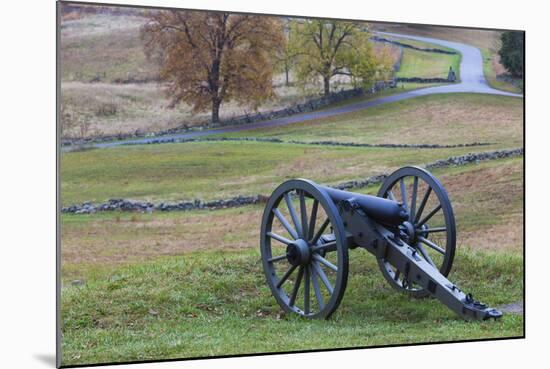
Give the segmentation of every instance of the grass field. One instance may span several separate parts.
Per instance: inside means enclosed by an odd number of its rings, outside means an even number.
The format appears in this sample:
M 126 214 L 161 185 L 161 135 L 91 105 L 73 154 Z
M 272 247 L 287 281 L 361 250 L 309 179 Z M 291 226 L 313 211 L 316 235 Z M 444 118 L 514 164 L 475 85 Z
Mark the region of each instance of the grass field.
M 330 321 L 306 321 L 282 314 L 264 282 L 257 243 L 261 205 L 205 212 L 136 214 L 114 213 L 87 215 L 62 215 L 63 283 L 63 364 L 203 356 L 276 351 L 379 345 L 517 336 L 523 335 L 523 317 L 507 313 L 501 321 L 465 323 L 434 299 L 415 300 L 394 291 L 381 276 L 373 257 L 361 250 L 352 251 L 348 289 L 341 306 Z M 521 235 L 522 199 L 522 158 L 442 169 L 435 172 L 448 190 L 454 205 L 459 227 L 458 252 L 450 278 L 465 290 L 496 306 L 522 300 L 523 247 Z M 463 191 L 465 183 L 476 183 L 475 191 Z M 74 285 L 72 280 L 80 280 L 84 284 Z M 375 188 L 367 188 L 363 192 L 372 193 Z M 509 232 L 497 232 L 506 227 Z
M 415 77 L 424 78 L 447 78 L 449 67 L 452 67 L 457 75 L 457 81 L 459 80 L 460 64 L 460 54 L 453 55 L 428 52 L 406 48 L 403 48 L 403 54 L 399 71 L 396 73 L 396 77 L 409 78 Z M 384 38 L 422 49 L 439 49 L 447 51 L 456 51 L 442 46 L 419 41 L 382 35 Z
M 64 215 L 62 222 L 63 260 L 69 264 L 104 264 L 139 261 L 158 255 L 171 255 L 189 251 L 209 249 L 239 249 L 245 247 L 254 247 L 263 205 L 212 211 L 198 211 L 167 213 L 139 214 L 113 212 L 90 215 Z M 459 246 L 487 249 L 508 249 L 520 251 L 522 229 L 519 220 L 522 215 L 522 185 L 523 175 L 521 157 L 456 167 L 440 169 L 432 171 L 449 191 L 454 206 L 459 230 Z M 79 278 L 85 276 L 70 268 L 63 271 L 66 278 Z M 374 185 L 355 191 L 375 195 L 379 186 Z M 217 233 L 207 232 L 212 228 L 226 234 L 221 239 Z M 474 191 L 462 191 L 470 183 L 475 184 Z M 502 239 L 492 244 L 492 235 Z M 478 231 L 485 228 L 487 232 Z
M 389 171 L 406 164 L 423 164 L 454 155 L 460 155 L 470 152 L 522 146 L 522 100 L 515 98 L 458 94 L 427 96 L 381 106 L 353 113 L 275 128 L 266 128 L 225 135 L 230 137 L 241 136 L 273 137 L 307 141 L 328 139 L 345 142 L 388 143 L 421 143 L 460 144 L 484 141 L 492 145 L 477 148 L 427 149 L 402 149 L 333 147 L 289 144 L 243 142 L 203 142 L 123 147 L 79 152 L 64 153 L 61 160 L 62 190 L 62 204 L 65 206 L 86 201 L 99 202 L 112 198 L 128 198 L 160 201 L 191 200 L 197 198 L 208 200 L 231 197 L 240 194 L 266 194 L 281 180 L 296 177 L 306 177 L 324 183 L 334 183 Z
M 396 73 L 396 77 L 407 78 L 417 77 L 424 78 L 447 78 L 449 67 L 452 67 L 455 72 L 459 72 L 460 60 L 460 55 L 453 55 L 434 53 L 410 49 L 404 49 L 400 70 Z M 459 75 L 457 75 L 457 80 L 459 80 Z
M 221 135 L 228 137 L 273 137 L 306 141 L 330 140 L 346 142 L 415 144 L 422 143 L 455 144 L 484 141 L 496 144 L 495 147 L 521 146 L 523 138 L 523 116 L 522 99 L 474 94 L 442 94 L 420 97 L 383 105 L 351 113 L 294 124 L 288 126 L 258 129 Z
M 374 259 L 361 250 L 353 251 L 347 293 L 339 309 L 329 321 L 309 321 L 281 314 L 265 283 L 257 249 L 237 252 L 222 250 L 161 258 L 154 261 L 124 266 L 118 269 L 98 268 L 84 286 L 63 286 L 63 365 L 117 361 L 143 360 L 299 350 L 461 340 L 481 338 L 522 336 L 523 317 L 509 313 L 499 321 L 465 323 L 434 299 L 415 301 L 392 290 L 378 270 Z M 466 290 L 483 297 L 485 302 L 496 305 L 519 300 L 522 296 L 522 278 L 522 259 L 521 255 L 504 254 L 461 249 L 457 257 L 457 269 L 452 275 L 453 280 Z
M 406 163 L 425 163 L 456 154 L 471 152 L 473 148 L 447 149 L 403 149 L 331 147 L 287 144 L 244 142 L 197 142 L 185 144 L 166 144 L 143 147 L 123 147 L 63 154 L 61 174 L 64 179 L 62 185 L 62 204 L 68 205 L 85 201 L 99 202 L 112 198 L 125 198 L 155 200 L 191 200 L 196 198 L 207 200 L 231 197 L 240 194 L 252 195 L 269 192 L 279 180 L 302 176 L 321 182 L 336 183 L 398 167 Z
M 263 204 L 224 209 L 142 213 L 110 212 L 61 215 L 61 265 L 62 365 L 67 365 L 270 352 L 523 336 L 524 316 L 508 312 L 498 322 L 465 322 L 434 299 L 415 300 L 392 289 L 380 273 L 375 258 L 363 250 L 350 251 L 350 278 L 343 302 L 329 321 L 308 321 L 282 313 L 265 282 L 259 251 L 259 233 Z M 487 146 L 428 149 L 345 147 L 243 141 L 205 142 L 131 146 L 61 153 L 61 201 L 63 206 L 85 202 L 101 202 L 111 198 L 150 200 L 157 203 L 196 199 L 209 200 L 239 195 L 270 194 L 276 185 L 289 178 L 309 178 L 326 185 L 388 172 L 404 165 L 420 165 L 457 155 L 523 146 L 523 99 L 475 94 L 450 94 L 421 97 L 307 122 L 222 135 L 226 137 L 275 137 L 283 140 L 355 142 L 359 143 L 444 144 L 491 143 Z M 452 201 L 458 227 L 457 252 L 450 280 L 492 307 L 523 301 L 523 156 L 435 169 L 432 173 L 442 182 Z M 116 78 L 149 76 L 123 60 L 131 55 L 126 48 L 118 63 L 106 65 L 98 83 L 88 83 L 88 78 L 95 78 L 94 67 L 83 64 L 84 75 L 68 69 L 64 75 L 63 97 L 77 101 L 76 109 L 101 118 L 95 127 L 105 133 L 143 129 L 156 130 L 177 125 L 185 111 L 164 111 L 160 87 L 150 83 L 117 85 L 111 82 Z M 103 48 L 114 46 L 137 48 L 126 36 L 135 34 L 140 21 L 128 16 L 118 25 L 103 14 L 70 21 L 65 29 L 67 45 L 61 60 L 79 61 L 79 48 L 96 50 L 99 59 Z M 478 33 L 458 32 L 442 34 L 476 45 L 484 44 Z M 271 107 L 295 99 L 299 91 L 293 87 L 282 93 L 283 100 L 273 101 Z M 429 75 L 445 65 L 432 61 L 429 67 L 418 63 L 415 70 Z M 386 95 L 421 86 L 410 83 L 384 92 Z M 118 112 L 113 116 L 102 115 L 106 104 L 115 104 Z M 362 193 L 377 194 L 378 184 L 356 190 Z M 120 33 L 121 39 L 108 40 L 113 33 Z M 359 98 L 339 104 L 358 102 Z
M 63 364 L 72 364 L 262 352 L 457 340 L 497 337 L 515 337 L 523 335 L 523 319 L 522 315 L 506 314 L 500 322 L 465 323 L 435 300 L 413 300 L 392 290 L 380 275 L 374 259 L 361 250 L 353 251 L 347 293 L 340 308 L 331 320 L 310 322 L 282 314 L 264 282 L 257 247 L 261 205 L 222 210 L 140 214 L 114 212 L 89 215 L 62 215 L 62 272 Z M 494 307 L 522 300 L 523 245 L 522 240 L 523 158 L 514 158 L 440 169 L 434 171 L 451 196 L 458 224 L 458 252 L 450 279 Z M 76 162 L 82 170 L 94 163 L 116 163 L 108 153 L 117 152 L 130 160 L 112 168 L 134 168 L 136 182 L 143 181 L 143 175 L 158 167 L 166 169 L 158 178 L 164 179 L 177 166 L 155 164 L 138 167 L 147 158 L 186 158 L 181 150 L 197 144 L 167 144 L 65 154 L 63 158 L 83 156 Z M 229 165 L 231 161 L 207 160 L 204 175 L 217 166 L 231 172 L 245 169 L 264 161 L 260 147 L 279 151 L 269 154 L 284 159 L 284 153 L 294 154 L 290 145 L 227 143 L 202 144 L 226 151 L 231 147 L 250 146 L 254 155 L 246 152 L 239 168 Z M 391 160 L 412 162 L 413 157 L 393 158 L 393 153 L 402 155 L 406 150 L 383 149 L 378 159 L 370 149 L 365 150 L 369 155 L 353 152 L 363 161 L 386 167 Z M 351 158 L 347 149 L 324 149 L 320 152 L 314 149 L 312 156 L 328 153 L 321 161 L 326 168 L 337 162 L 341 151 Z M 94 182 L 82 175 L 73 173 L 91 188 L 118 188 L 104 179 Z M 68 174 L 62 174 L 62 194 L 67 193 Z M 371 186 L 359 191 L 374 194 L 378 186 Z M 298 146 L 300 158 L 308 158 L 303 147 Z M 440 150 L 414 151 L 431 155 Z M 206 187 L 217 184 L 213 182 L 193 186 Z M 284 179 L 272 178 L 271 186 Z M 242 177 L 234 186 L 242 189 Z M 119 176 L 130 178 L 127 169 Z M 172 156 L 156 150 L 174 151 Z M 157 179 L 157 188 L 162 189 L 163 182 Z M 132 159 L 131 151 L 142 152 Z M 218 195 L 216 186 L 208 189 Z M 247 161 L 251 157 L 260 161 Z

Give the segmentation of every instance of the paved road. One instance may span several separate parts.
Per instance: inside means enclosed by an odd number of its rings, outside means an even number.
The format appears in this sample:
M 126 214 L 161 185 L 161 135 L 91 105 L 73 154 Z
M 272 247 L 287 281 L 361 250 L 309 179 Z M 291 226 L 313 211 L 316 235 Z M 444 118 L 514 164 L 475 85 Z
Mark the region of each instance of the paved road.
M 318 111 L 240 126 L 230 126 L 217 129 L 198 131 L 147 138 L 136 139 L 128 141 L 118 141 L 98 143 L 92 146 L 99 148 L 113 147 L 130 142 L 135 144 L 174 139 L 184 139 L 197 138 L 215 134 L 235 132 L 266 127 L 286 125 L 356 111 L 387 103 L 399 101 L 425 95 L 447 93 L 456 93 L 461 92 L 491 94 L 510 96 L 523 97 L 523 95 L 511 93 L 494 89 L 488 85 L 483 74 L 483 60 L 479 49 L 469 45 L 460 43 L 424 37 L 381 32 L 383 35 L 415 40 L 436 44 L 457 50 L 462 54 L 460 69 L 461 83 L 426 88 L 400 93 L 371 100 L 328 109 L 322 111 Z

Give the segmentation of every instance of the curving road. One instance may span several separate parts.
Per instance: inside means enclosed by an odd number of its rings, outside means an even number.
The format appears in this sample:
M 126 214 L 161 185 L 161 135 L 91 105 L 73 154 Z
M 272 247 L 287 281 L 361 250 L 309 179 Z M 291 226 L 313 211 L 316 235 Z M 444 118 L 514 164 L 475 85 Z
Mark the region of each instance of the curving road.
M 266 127 L 286 125 L 356 111 L 383 104 L 426 95 L 446 93 L 476 93 L 523 97 L 523 95 L 493 89 L 487 83 L 483 74 L 483 62 L 481 52 L 475 47 L 465 44 L 432 38 L 380 32 L 380 34 L 431 43 L 457 50 L 462 54 L 460 69 L 460 83 L 426 88 L 396 94 L 334 108 L 302 114 L 245 125 L 237 126 L 230 126 L 217 129 L 191 132 L 123 141 L 104 142 L 93 144 L 92 147 L 103 148 L 111 147 L 129 143 L 135 144 L 146 143 L 153 141 L 162 142 L 162 140 L 181 139 L 188 139 L 217 134 L 234 132 Z

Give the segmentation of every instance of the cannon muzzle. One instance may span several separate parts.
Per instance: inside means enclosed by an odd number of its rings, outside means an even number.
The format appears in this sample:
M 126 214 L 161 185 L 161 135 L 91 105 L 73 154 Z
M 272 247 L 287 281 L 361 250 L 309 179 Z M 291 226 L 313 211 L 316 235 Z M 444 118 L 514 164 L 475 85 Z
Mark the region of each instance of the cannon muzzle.
M 354 193 L 336 189 L 325 186 L 320 186 L 336 204 L 342 201 L 351 200 L 360 206 L 361 209 L 371 218 L 382 224 L 393 226 L 399 225 L 408 219 L 409 215 L 402 203 L 379 197 Z

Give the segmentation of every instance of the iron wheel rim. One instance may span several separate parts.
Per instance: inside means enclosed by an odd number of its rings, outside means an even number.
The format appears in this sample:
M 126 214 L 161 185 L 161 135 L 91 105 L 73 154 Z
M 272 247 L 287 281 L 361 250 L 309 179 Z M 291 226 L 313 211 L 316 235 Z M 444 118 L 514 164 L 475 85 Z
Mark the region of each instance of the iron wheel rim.
M 308 318 L 328 318 L 338 307 L 343 297 L 346 288 L 348 276 L 348 250 L 344 227 L 336 207 L 325 191 L 310 181 L 302 179 L 294 179 L 285 182 L 275 189 L 267 203 L 263 214 L 260 238 L 260 247 L 264 272 L 267 282 L 274 297 L 283 310 Z M 273 255 L 272 240 L 281 243 L 279 234 L 273 235 L 272 231 L 275 218 L 280 224 L 280 219 L 276 211 L 283 202 L 289 208 L 285 197 L 294 192 L 298 195 L 300 205 L 295 218 L 291 215 L 287 222 L 295 232 L 294 236 L 288 231 L 289 238 L 284 237 L 288 241 L 294 242 L 302 236 L 306 235 L 308 246 L 312 251 L 310 260 L 303 265 L 292 266 L 287 258 L 281 258 L 281 254 Z M 327 234 L 322 232 L 322 227 L 326 221 L 325 230 L 330 225 L 335 240 L 324 245 L 334 244 L 331 254 L 337 257 L 336 263 L 328 262 L 338 270 L 331 270 L 319 260 L 325 259 L 327 249 L 323 249 L 321 238 Z M 316 231 L 316 225 L 320 223 L 312 215 L 315 201 L 317 204 L 316 213 L 321 209 L 325 211 L 326 218 Z M 303 210 L 305 208 L 307 229 L 300 231 L 294 221 L 296 217 L 303 228 L 304 223 Z M 295 278 L 292 290 L 287 291 L 284 286 L 294 273 Z M 302 202 L 306 197 L 312 201 L 311 211 L 307 214 L 307 206 L 302 207 Z M 325 284 L 326 280 L 322 276 L 323 271 L 333 291 Z M 294 267 L 282 284 L 281 279 Z M 311 243 L 316 236 L 320 236 L 315 244 Z M 333 278 L 328 278 L 329 273 Z

